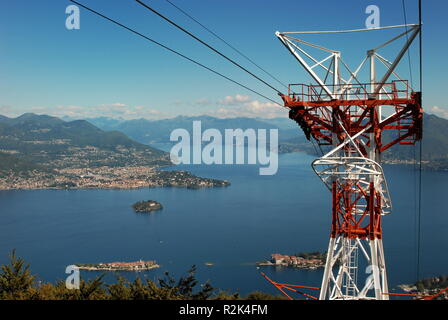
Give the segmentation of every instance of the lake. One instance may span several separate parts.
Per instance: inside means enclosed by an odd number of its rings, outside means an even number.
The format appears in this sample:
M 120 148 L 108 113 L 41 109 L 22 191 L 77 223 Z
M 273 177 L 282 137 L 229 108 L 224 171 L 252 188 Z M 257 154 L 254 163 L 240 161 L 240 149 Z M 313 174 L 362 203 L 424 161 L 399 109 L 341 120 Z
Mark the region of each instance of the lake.
M 230 180 L 231 187 L 195 190 L 175 188 L 161 188 L 130 190 L 66 190 L 0 191 L 0 265 L 8 262 L 8 253 L 13 249 L 31 265 L 32 272 L 43 282 L 66 278 L 65 267 L 72 264 L 144 260 L 156 260 L 162 268 L 139 273 L 138 276 L 155 279 L 167 271 L 177 277 L 183 274 L 193 265 L 198 265 L 197 277 L 202 282 L 209 280 L 214 287 L 244 294 L 253 291 L 278 292 L 259 274 L 262 270 L 275 281 L 316 286 L 320 286 L 323 270 L 278 269 L 271 267 L 256 268 L 255 262 L 268 259 L 272 253 L 292 254 L 303 251 L 327 251 L 331 212 L 331 195 L 311 169 L 310 164 L 314 157 L 301 153 L 280 155 L 278 173 L 273 176 L 259 176 L 258 167 L 246 165 L 198 166 L 178 166 L 199 176 Z M 386 165 L 385 169 L 394 207 L 393 213 L 383 219 L 385 251 L 390 287 L 416 281 L 416 212 L 415 205 L 417 172 L 410 166 Z M 448 172 L 423 172 L 423 203 L 421 230 L 421 277 L 448 274 L 448 218 L 445 200 L 448 188 Z M 134 213 L 131 207 L 134 202 L 151 199 L 161 202 L 165 209 L 148 215 Z M 80 271 L 83 279 L 91 278 L 99 273 Z M 135 277 L 136 273 L 124 272 L 127 277 Z M 109 274 L 106 281 L 112 281 L 114 276 Z M 206 266 L 204 262 L 212 262 L 214 266 Z

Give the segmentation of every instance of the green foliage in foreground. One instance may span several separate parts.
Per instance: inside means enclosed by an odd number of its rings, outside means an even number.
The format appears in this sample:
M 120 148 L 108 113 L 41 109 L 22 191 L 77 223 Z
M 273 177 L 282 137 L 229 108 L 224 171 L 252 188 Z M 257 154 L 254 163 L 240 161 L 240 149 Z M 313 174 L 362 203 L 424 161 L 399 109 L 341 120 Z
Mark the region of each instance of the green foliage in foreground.
M 67 289 L 64 281 L 59 281 L 55 284 L 49 283 L 38 283 L 35 276 L 31 274 L 30 267 L 26 265 L 23 259 L 17 257 L 14 250 L 10 256 L 10 264 L 1 266 L 0 277 L 0 300 L 238 300 L 242 299 L 263 300 L 284 299 L 281 297 L 259 292 L 254 292 L 245 297 L 240 297 L 238 293 L 234 294 L 216 290 L 207 282 L 198 286 L 198 282 L 195 276 L 196 270 L 194 265 L 185 276 L 177 280 L 166 273 L 164 278 L 157 281 L 137 279 L 130 281 L 122 277 L 118 277 L 116 283 L 108 284 L 103 282 L 103 275 L 88 281 L 81 280 L 79 290 L 73 290 Z

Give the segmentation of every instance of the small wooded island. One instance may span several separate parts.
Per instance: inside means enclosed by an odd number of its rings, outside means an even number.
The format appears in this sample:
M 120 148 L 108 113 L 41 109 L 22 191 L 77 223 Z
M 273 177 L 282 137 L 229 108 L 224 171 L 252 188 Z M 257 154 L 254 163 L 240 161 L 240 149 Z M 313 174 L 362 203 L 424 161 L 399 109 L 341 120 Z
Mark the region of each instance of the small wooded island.
M 152 200 L 149 200 L 145 201 L 140 201 L 133 204 L 132 207 L 133 208 L 135 212 L 140 213 L 150 213 L 150 212 L 159 210 L 163 209 L 163 207 L 159 202 Z

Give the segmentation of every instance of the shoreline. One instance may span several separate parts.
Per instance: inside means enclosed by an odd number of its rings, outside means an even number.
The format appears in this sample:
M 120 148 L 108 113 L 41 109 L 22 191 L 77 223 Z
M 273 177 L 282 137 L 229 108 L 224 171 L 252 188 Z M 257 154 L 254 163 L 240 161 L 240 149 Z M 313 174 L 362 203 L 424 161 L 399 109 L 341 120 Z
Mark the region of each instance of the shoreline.
M 135 271 L 146 271 L 158 268 L 160 268 L 160 265 L 156 265 L 154 266 L 142 268 L 115 268 L 111 267 L 107 268 L 93 267 L 81 267 L 77 266 L 77 267 L 79 270 L 88 271 L 130 271 L 128 272 Z
M 177 170 L 172 166 L 174 170 L 160 170 L 169 167 L 107 167 L 85 168 L 56 169 L 52 172 L 44 172 L 34 171 L 23 174 L 19 174 L 11 172 L 0 178 L 0 190 L 90 190 L 94 189 L 101 190 L 129 190 L 146 188 L 165 187 L 170 187 L 194 189 L 217 187 L 225 187 L 230 186 L 230 182 L 226 180 L 221 180 L 196 176 L 189 171 Z
M 182 189 L 182 188 L 195 190 L 199 189 L 208 188 L 219 188 L 222 186 L 206 187 L 199 187 L 199 188 L 180 186 L 140 186 L 136 187 L 93 187 L 59 188 L 44 188 L 46 187 L 40 188 L 8 188 L 6 189 L 0 188 L 0 191 L 38 191 L 51 190 L 55 191 L 58 190 L 75 191 L 98 190 L 138 190 L 148 188 L 146 189 L 159 188 L 177 188 Z
M 88 264 L 76 264 L 76 266 L 79 270 L 92 271 L 144 271 L 159 268 L 161 266 L 154 261 L 137 261 L 135 262 L 114 262 L 110 263 Z

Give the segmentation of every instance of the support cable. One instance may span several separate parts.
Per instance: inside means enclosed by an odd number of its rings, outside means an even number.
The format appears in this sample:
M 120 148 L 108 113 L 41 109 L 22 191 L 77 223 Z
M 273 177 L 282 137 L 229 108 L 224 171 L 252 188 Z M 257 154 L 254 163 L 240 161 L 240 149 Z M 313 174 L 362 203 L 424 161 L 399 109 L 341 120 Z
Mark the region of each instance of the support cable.
M 234 46 L 217 34 L 209 28 L 203 24 L 184 10 L 169 0 L 164 0 L 183 14 L 199 25 L 208 32 L 225 44 L 241 56 L 243 57 L 255 66 L 273 79 L 277 82 L 284 87 L 288 89 L 288 86 L 281 81 L 276 77 L 262 67 L 245 54 L 243 53 Z
M 419 163 L 417 160 L 417 151 L 416 153 L 417 146 L 414 145 L 413 150 L 413 171 L 414 193 L 414 214 L 415 216 L 414 221 L 415 227 L 414 225 L 414 230 L 416 234 L 415 241 L 414 246 L 415 244 L 416 256 L 415 255 L 416 263 L 416 282 L 420 281 L 419 280 L 419 252 L 418 254 L 419 248 L 419 239 L 418 241 L 419 233 L 419 202 L 418 197 L 419 189 L 417 181 L 417 164 Z M 410 50 L 407 51 L 408 59 L 408 64 L 411 83 L 411 88 L 414 88 L 413 82 L 412 65 L 411 59 Z M 402 7 L 404 20 L 406 31 L 408 30 L 407 23 L 407 11 L 406 7 L 405 0 L 402 0 Z M 409 37 L 408 33 L 406 33 L 406 39 L 408 42 Z
M 416 282 L 418 282 L 418 274 L 417 270 L 418 252 L 417 254 L 418 246 L 418 241 L 417 237 L 418 233 L 418 201 L 419 203 L 418 196 L 418 183 L 419 163 L 417 151 L 418 146 L 414 144 L 413 151 L 413 187 L 414 209 L 414 232 L 416 236 L 414 238 L 415 261 L 416 269 L 415 278 L 416 276 Z
M 406 38 L 407 42 L 409 41 L 409 37 L 407 23 L 407 12 L 405 2 L 405 0 L 402 0 L 402 4 L 404 19 L 406 34 Z M 411 88 L 413 88 L 413 77 L 411 65 L 412 65 L 411 59 L 410 50 L 407 50 L 408 59 L 409 69 L 411 84 Z
M 187 30 L 170 19 L 166 17 L 140 0 L 134 0 L 138 3 L 155 14 L 182 31 L 211 50 L 241 69 L 267 86 L 275 91 L 279 94 L 281 94 L 281 91 L 277 89 L 256 75 L 230 58 L 225 55 L 219 51 Z
M 421 241 L 421 220 L 422 198 L 422 173 L 423 137 L 421 138 L 419 147 L 420 147 L 419 154 L 420 152 L 419 163 L 419 196 L 418 219 L 418 229 L 417 236 L 418 236 L 417 240 L 418 244 L 417 249 L 417 280 L 420 276 L 420 263 Z M 422 0 L 419 0 L 419 23 L 420 27 L 419 46 L 419 56 L 420 62 L 419 60 L 420 68 L 420 92 L 423 92 L 423 58 L 422 60 L 423 54 L 423 50 L 422 27 Z
M 187 60 L 215 74 L 231 82 L 240 86 L 253 93 L 282 107 L 284 107 L 279 103 L 239 82 L 199 62 L 159 42 L 150 38 L 139 32 L 131 28 L 126 26 L 119 22 L 102 14 L 74 0 L 68 0 L 79 6 L 93 13 L 98 16 L 107 20 L 147 40 Z

